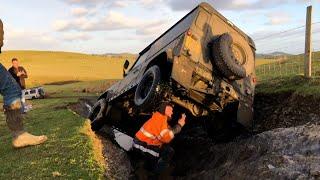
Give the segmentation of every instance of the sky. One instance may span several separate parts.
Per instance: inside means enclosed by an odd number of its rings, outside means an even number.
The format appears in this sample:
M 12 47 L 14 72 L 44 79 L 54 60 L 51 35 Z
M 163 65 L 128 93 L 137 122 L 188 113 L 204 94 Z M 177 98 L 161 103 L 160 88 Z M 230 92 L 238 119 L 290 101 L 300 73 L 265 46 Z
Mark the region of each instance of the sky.
M 138 53 L 192 9 L 202 1 L 196 0 L 84 0 L 30 0 L 26 1 L 10 0 L 0 0 L 0 16 L 5 26 L 5 41 L 4 50 L 41 50 L 78 52 L 92 54 L 115 53 Z M 304 31 L 306 6 L 313 5 L 313 32 L 313 46 L 314 50 L 320 50 L 320 22 L 320 4 L 320 0 L 222 0 L 205 0 L 232 22 L 254 39 L 259 53 L 267 53 L 277 51 L 287 51 L 291 53 L 298 53 L 304 49 Z M 286 30 L 291 30 L 287 33 L 277 34 Z

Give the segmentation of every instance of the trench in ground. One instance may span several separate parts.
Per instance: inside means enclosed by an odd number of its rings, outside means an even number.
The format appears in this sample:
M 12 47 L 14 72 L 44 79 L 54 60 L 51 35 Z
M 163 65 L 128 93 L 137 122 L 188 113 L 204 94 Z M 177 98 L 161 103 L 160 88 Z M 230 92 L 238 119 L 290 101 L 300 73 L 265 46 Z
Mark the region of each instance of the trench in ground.
M 227 163 L 228 159 L 230 159 L 223 151 L 223 149 L 227 148 L 228 142 L 236 142 L 251 137 L 246 133 L 244 134 L 232 128 L 226 130 L 230 134 L 225 141 L 217 141 L 213 138 L 209 137 L 205 130 L 204 121 L 202 120 L 192 120 L 188 127 L 183 130 L 183 132 L 177 135 L 172 143 L 172 146 L 175 150 L 175 155 L 173 159 L 173 163 L 174 169 L 172 173 L 173 177 L 190 177 L 195 174 L 202 174 L 212 169 L 220 167 Z M 293 127 L 305 124 L 310 124 L 319 122 L 320 118 L 320 105 L 318 97 L 310 96 L 302 96 L 287 92 L 288 93 L 272 94 L 256 94 L 254 106 L 255 110 L 255 126 L 253 130 L 253 134 L 257 134 L 278 128 L 282 128 Z M 88 105 L 92 106 L 94 99 L 81 98 L 78 103 L 70 106 L 69 107 L 82 116 L 86 117 L 88 113 Z M 248 152 L 242 152 L 240 159 L 250 155 Z

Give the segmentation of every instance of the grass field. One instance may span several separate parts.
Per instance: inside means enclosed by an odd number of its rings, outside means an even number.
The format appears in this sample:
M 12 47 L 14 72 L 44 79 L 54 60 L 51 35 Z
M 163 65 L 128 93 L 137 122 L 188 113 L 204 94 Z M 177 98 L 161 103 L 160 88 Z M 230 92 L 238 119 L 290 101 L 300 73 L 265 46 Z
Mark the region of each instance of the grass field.
M 114 82 L 106 79 L 118 79 L 122 78 L 122 65 L 125 58 L 133 61 L 134 57 L 126 57 L 122 59 L 110 56 L 106 57 L 64 52 L 17 51 L 7 51 L 0 55 L 0 62 L 8 68 L 11 64 L 11 57 L 17 57 L 23 66 L 27 69 L 29 76 L 27 80 L 27 86 L 33 86 L 64 81 L 82 81 L 74 83 L 58 85 L 44 85 L 45 90 L 49 97 L 48 99 L 29 101 L 33 106 L 33 110 L 27 113 L 24 121 L 26 129 L 35 134 L 46 134 L 49 140 L 43 145 L 16 150 L 11 147 L 11 134 L 6 126 L 4 114 L 0 112 L 0 175 L 0 179 L 50 179 L 54 178 L 65 179 L 103 179 L 105 164 L 97 156 L 102 155 L 101 152 L 97 152 L 94 142 L 98 140 L 91 131 L 85 119 L 79 116 L 68 109 L 67 105 L 78 101 L 79 97 L 88 96 L 97 96 Z M 0 107 L 2 101 L 0 97 Z M 86 89 L 86 93 L 82 92 Z
M 268 59 L 258 58 L 257 57 L 255 65 L 256 67 L 261 65 L 273 63 L 277 62 L 277 60 L 272 59 Z
M 127 56 L 120 58 L 116 56 L 111 56 L 105 57 L 94 55 L 89 55 L 77 53 L 63 52 L 35 51 L 4 51 L 0 56 L 0 62 L 7 68 L 11 67 L 11 60 L 14 56 L 19 59 L 21 65 L 24 66 L 28 73 L 29 77 L 26 82 L 27 82 L 27 86 L 35 86 L 54 82 L 74 80 L 75 81 L 92 81 L 106 79 L 118 79 L 122 78 L 122 67 L 125 59 L 131 60 L 131 65 L 135 58 L 134 56 Z
M 67 104 L 77 102 L 78 97 L 67 97 L 63 98 L 54 98 L 39 100 L 29 101 L 33 106 L 33 110 L 27 113 L 24 121 L 26 129 L 31 132 L 37 134 L 47 134 L 48 140 L 45 144 L 33 147 L 30 147 L 17 150 L 12 148 L 11 143 L 11 136 L 9 131 L 6 126 L 3 114 L 1 112 L 0 121 L 0 137 L 1 141 L 0 152 L 0 179 L 51 179 L 55 177 L 66 179 L 102 179 L 104 171 L 104 165 L 95 158 L 95 153 L 93 147 L 93 139 L 86 134 L 89 129 L 85 119 L 75 114 L 67 109 Z M 65 96 L 66 94 L 61 93 L 56 96 Z M 81 96 L 82 94 L 77 94 Z

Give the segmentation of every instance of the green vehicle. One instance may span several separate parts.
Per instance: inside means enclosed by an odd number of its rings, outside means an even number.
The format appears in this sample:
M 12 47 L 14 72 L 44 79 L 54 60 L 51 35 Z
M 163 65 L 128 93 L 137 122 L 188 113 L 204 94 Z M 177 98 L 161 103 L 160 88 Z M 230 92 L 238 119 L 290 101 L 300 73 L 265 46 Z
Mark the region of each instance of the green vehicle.
M 124 79 L 116 83 L 102 94 L 98 99 L 91 112 L 89 117 L 92 122 L 92 130 L 98 130 L 105 124 L 122 125 L 129 121 L 134 124 L 137 117 L 144 114 L 147 115 L 154 111 L 161 101 L 170 101 L 191 114 L 195 117 L 199 117 L 214 116 L 215 112 L 222 112 L 226 107 L 231 106 L 237 122 L 245 127 L 251 128 L 253 119 L 253 103 L 256 77 L 255 74 L 255 45 L 252 39 L 219 13 L 212 6 L 207 3 L 201 3 L 174 25 L 155 40 L 148 46 L 140 52 L 138 58 L 129 69 L 129 61 L 125 62 L 123 71 Z

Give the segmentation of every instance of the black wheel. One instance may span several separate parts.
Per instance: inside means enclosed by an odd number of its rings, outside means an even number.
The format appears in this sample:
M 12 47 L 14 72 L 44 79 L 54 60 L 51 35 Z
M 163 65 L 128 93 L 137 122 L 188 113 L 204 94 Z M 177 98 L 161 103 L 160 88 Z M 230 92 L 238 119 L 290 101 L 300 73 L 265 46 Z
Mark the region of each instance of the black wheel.
M 156 65 L 154 65 L 146 71 L 142 78 L 142 79 L 136 89 L 134 98 L 134 102 L 136 106 L 143 110 L 146 110 L 154 107 L 155 97 L 156 99 L 157 94 L 160 90 L 160 86 L 161 76 L 160 68 Z
M 233 43 L 233 40 L 231 35 L 227 33 L 225 33 L 212 43 L 212 56 L 214 59 L 214 63 L 217 67 L 220 72 L 227 78 L 231 80 L 235 80 L 240 79 L 246 77 L 246 71 L 244 67 L 243 66 L 246 62 L 246 54 L 243 48 L 239 45 Z
M 93 131 L 97 131 L 101 129 L 105 123 L 106 114 L 107 106 L 108 106 L 107 103 L 106 99 L 100 99 L 100 100 L 96 102 L 94 106 L 93 106 L 91 111 L 89 115 L 89 119 L 91 120 L 91 128 Z

